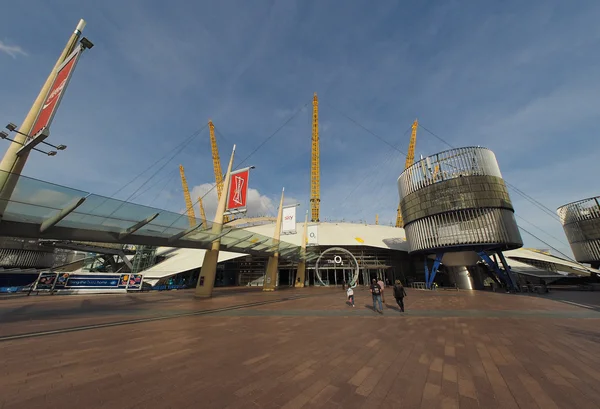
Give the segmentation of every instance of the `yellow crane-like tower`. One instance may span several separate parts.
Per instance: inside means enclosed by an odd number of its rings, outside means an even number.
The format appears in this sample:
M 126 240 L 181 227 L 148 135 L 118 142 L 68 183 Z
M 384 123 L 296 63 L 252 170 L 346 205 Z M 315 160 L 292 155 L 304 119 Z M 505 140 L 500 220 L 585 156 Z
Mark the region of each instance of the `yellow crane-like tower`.
M 311 196 L 310 200 L 311 210 L 311 222 L 319 222 L 320 206 L 320 163 L 319 140 L 318 111 L 318 101 L 317 94 L 314 92 L 313 101 L 312 139 L 311 177 Z
M 196 219 L 187 182 L 184 171 L 184 168 L 181 164 L 179 167 L 182 185 L 186 206 L 190 227 L 196 226 Z
M 204 227 L 205 228 L 207 224 L 207 220 L 205 210 L 203 204 L 202 198 L 201 195 L 198 199 L 199 206 L 202 224 Z
M 210 119 L 208 122 L 210 137 L 213 165 L 215 177 L 218 200 L 220 200 L 222 194 L 223 188 L 223 176 L 218 149 L 213 122 Z M 224 223 L 228 222 L 229 218 L 226 216 L 224 216 Z
M 418 125 L 418 121 L 416 118 L 414 122 L 413 121 L 411 136 L 407 153 L 406 157 L 405 168 L 406 169 L 414 163 L 415 150 L 416 146 L 416 141 Z M 403 227 L 403 222 L 400 205 L 399 203 L 397 210 L 397 214 L 396 225 L 395 227 Z

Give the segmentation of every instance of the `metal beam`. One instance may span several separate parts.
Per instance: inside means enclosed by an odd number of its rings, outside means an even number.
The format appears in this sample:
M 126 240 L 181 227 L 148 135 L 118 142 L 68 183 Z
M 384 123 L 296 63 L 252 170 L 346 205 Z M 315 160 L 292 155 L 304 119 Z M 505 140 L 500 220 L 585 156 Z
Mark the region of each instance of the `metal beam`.
M 282 251 L 280 251 L 280 256 L 285 257 L 286 257 L 290 254 L 292 254 L 298 251 L 298 249 L 294 248 L 289 248 Z
M 230 233 L 233 229 L 228 229 L 230 230 L 224 231 L 222 232 L 215 237 L 214 238 L 210 238 L 209 242 L 211 242 L 211 243 L 216 241 Z
M 231 248 L 234 247 L 243 242 L 251 239 L 254 235 L 255 234 L 251 234 L 249 235 L 244 237 L 240 239 L 236 240 L 231 243 L 226 244 L 222 244 L 227 248 Z
M 131 262 L 123 251 L 121 251 L 119 255 L 123 261 L 126 266 L 131 270 L 129 271 L 133 271 L 133 266 Z
M 118 234 L 118 240 L 120 241 L 136 232 L 137 231 L 154 220 L 155 218 L 159 216 L 160 213 L 154 213 L 156 214 L 152 215 L 145 219 L 139 222 Z
M 509 265 L 506 260 L 504 255 L 500 249 L 497 253 L 499 258 L 500 258 L 501 262 L 513 288 L 516 290 L 518 290 L 517 282 L 511 270 Z
M 83 204 L 87 197 L 83 197 L 75 199 L 58 213 L 52 216 L 47 219 L 40 225 L 39 232 L 43 233 L 57 224 L 76 209 L 82 204 Z
M 433 283 L 434 280 L 438 269 L 441 263 L 444 253 L 440 252 L 436 254 L 436 258 L 434 262 L 429 280 L 429 284 L 428 288 L 430 288 Z
M 202 223 L 201 223 L 197 225 L 189 228 L 172 236 L 168 238 L 168 242 L 171 243 L 180 239 L 190 234 L 198 229 L 202 226 Z

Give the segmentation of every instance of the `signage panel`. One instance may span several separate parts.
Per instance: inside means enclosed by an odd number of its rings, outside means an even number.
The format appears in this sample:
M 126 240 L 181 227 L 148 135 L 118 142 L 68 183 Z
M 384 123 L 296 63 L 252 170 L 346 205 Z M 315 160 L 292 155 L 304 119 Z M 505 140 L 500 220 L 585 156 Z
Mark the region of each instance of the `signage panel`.
M 226 211 L 229 213 L 240 213 L 246 211 L 249 175 L 250 168 L 249 167 L 241 169 L 231 173 L 228 195 L 227 202 L 227 207 Z
M 29 135 L 32 139 L 45 128 L 49 128 L 63 96 L 82 51 L 82 47 L 78 46 L 74 52 L 66 58 L 65 62 L 57 69 L 57 74 L 47 94 Z
M 318 225 L 309 225 L 307 229 L 308 238 L 307 239 L 307 245 L 318 245 Z
M 297 205 L 292 205 L 294 206 L 283 207 L 282 212 L 282 227 L 281 234 L 296 234 L 296 211 Z

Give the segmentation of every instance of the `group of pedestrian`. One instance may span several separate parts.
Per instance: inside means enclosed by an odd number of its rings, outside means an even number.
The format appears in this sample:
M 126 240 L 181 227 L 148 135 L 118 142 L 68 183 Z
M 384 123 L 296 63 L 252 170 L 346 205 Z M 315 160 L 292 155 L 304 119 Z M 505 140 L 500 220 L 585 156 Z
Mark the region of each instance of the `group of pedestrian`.
M 373 300 L 373 308 L 377 313 L 383 314 L 383 303 L 385 303 L 385 283 L 381 280 L 372 279 L 372 282 L 369 289 Z M 405 312 L 404 303 L 404 297 L 406 296 L 406 292 L 400 280 L 396 280 L 395 284 L 393 287 L 393 295 L 401 312 Z M 348 301 L 352 307 L 355 307 L 354 294 L 352 287 L 348 286 L 346 292 Z

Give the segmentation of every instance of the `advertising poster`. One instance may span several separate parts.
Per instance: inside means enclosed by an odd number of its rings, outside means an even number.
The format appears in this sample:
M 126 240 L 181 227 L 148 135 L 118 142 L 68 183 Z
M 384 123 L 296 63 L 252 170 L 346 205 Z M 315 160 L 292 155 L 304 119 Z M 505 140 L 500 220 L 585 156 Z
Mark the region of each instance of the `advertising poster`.
M 297 205 L 292 205 L 294 206 L 283 207 L 282 212 L 282 227 L 281 234 L 296 234 L 296 211 Z
M 52 272 L 42 272 L 39 277 L 35 288 L 37 290 L 50 290 L 53 288 L 55 280 L 56 280 L 57 274 Z

